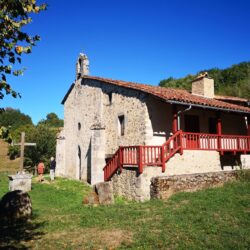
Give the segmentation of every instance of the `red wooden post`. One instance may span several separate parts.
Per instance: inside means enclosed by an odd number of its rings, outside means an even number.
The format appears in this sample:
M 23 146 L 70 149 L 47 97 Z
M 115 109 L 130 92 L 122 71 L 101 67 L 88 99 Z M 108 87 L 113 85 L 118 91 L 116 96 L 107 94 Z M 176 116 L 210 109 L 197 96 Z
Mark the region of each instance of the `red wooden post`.
M 248 128 L 247 129 L 247 135 L 250 136 L 250 116 L 248 116 L 247 119 Z
M 180 155 L 184 154 L 183 153 L 183 148 L 182 141 L 183 133 L 182 135 L 182 130 L 180 130 L 179 139 L 180 137 Z
M 122 172 L 123 166 L 123 152 L 122 147 L 119 147 L 118 158 L 118 162 L 120 170 L 120 174 Z
M 217 127 L 218 143 L 218 152 L 219 150 L 222 155 L 222 147 L 221 142 L 222 128 L 222 124 L 220 116 L 220 114 L 218 114 L 217 121 Z
M 172 109 L 173 114 L 172 119 L 172 133 L 174 134 L 176 133 L 178 129 L 178 125 L 177 112 L 176 105 L 173 105 L 173 111 Z
M 163 145 L 161 148 L 161 158 L 162 168 L 162 172 L 165 172 L 166 162 L 165 164 L 165 159 L 164 154 L 165 156 L 164 147 Z
M 142 146 L 140 146 L 142 145 L 138 146 L 138 167 L 139 173 L 140 175 L 143 171 L 142 156 Z

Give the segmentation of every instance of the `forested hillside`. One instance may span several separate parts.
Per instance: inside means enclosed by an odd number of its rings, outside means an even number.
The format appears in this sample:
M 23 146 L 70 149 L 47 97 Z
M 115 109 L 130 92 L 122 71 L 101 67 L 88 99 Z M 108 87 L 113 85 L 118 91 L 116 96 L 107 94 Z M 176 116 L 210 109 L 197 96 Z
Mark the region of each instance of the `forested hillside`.
M 222 70 L 217 68 L 207 69 L 202 70 L 195 75 L 188 75 L 182 78 L 174 79 L 176 78 L 170 77 L 161 81 L 158 85 L 165 87 L 180 88 L 184 89 L 191 90 L 191 82 L 199 73 L 204 72 L 208 72 L 209 77 L 213 78 L 215 82 L 215 94 L 219 95 L 223 95 L 236 96 L 245 98 L 250 99 L 250 62 L 243 62 L 238 64 L 237 64 L 230 67 Z

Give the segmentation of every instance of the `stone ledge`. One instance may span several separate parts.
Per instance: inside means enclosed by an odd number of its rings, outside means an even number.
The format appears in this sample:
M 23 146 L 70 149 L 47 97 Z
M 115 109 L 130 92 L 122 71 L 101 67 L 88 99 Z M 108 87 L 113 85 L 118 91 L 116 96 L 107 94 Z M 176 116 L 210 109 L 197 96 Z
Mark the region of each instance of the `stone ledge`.
M 180 191 L 191 192 L 199 190 L 204 188 L 222 186 L 225 182 L 237 179 L 238 175 L 237 171 L 224 171 L 222 172 L 212 172 L 192 174 L 177 175 L 169 176 L 155 177 L 151 179 L 150 194 L 152 198 L 163 199 L 167 199 L 173 194 Z

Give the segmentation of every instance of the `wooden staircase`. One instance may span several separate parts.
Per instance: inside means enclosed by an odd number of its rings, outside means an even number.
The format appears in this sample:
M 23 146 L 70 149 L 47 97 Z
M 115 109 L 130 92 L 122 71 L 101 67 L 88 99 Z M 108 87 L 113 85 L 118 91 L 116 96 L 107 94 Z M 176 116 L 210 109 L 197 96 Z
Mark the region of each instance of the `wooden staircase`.
M 161 146 L 125 146 L 127 147 L 120 146 L 113 156 L 108 162 L 104 168 L 104 180 L 107 181 L 112 177 L 112 175 L 118 171 L 118 169 L 121 173 L 124 166 L 134 166 L 138 167 L 139 174 L 143 173 L 143 166 L 161 166 L 164 173 L 165 171 L 165 164 L 172 156 L 178 152 L 182 154 L 181 137 L 181 131 L 179 131 L 172 136 Z

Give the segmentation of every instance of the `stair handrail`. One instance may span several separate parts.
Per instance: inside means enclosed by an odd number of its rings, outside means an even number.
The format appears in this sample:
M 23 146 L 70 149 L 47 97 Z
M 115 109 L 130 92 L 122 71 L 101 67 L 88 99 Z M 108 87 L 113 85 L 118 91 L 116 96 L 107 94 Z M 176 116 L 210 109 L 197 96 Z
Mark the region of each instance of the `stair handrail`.
M 182 144 L 182 130 L 179 130 L 169 138 L 162 146 L 162 172 L 165 172 L 165 167 L 166 161 L 167 161 L 174 155 L 178 152 L 180 152 L 181 155 L 183 153 Z M 170 151 L 168 150 L 169 148 L 170 150 Z M 171 144 L 172 142 L 172 146 Z M 171 145 L 171 149 L 170 147 Z

